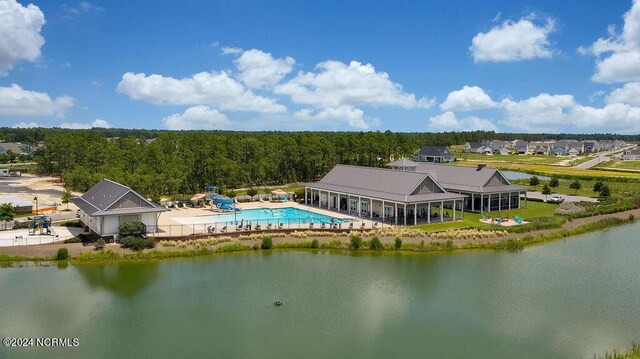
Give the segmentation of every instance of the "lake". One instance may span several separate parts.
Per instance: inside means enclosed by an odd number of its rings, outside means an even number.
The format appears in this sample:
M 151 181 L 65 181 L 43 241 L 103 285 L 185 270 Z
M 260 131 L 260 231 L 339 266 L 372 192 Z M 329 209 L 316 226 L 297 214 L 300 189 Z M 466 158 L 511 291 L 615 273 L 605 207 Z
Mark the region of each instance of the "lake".
M 534 176 L 534 175 L 528 173 L 516 171 L 503 170 L 499 171 L 509 180 L 526 179 L 528 179 Z M 543 181 L 547 181 L 551 179 L 550 177 L 546 176 L 536 175 L 539 179 Z
M 478 251 L 447 254 L 384 254 L 296 251 L 256 252 L 157 262 L 44 266 L 25 263 L 22 267 L 0 268 L 0 337 L 78 337 L 78 348 L 0 348 L 0 358 L 126 358 L 130 357 L 163 358 L 218 357 L 223 358 L 393 358 L 588 358 L 616 348 L 627 349 L 640 338 L 640 246 L 639 223 L 529 248 L 519 253 Z M 280 308 L 273 305 L 275 299 L 284 301 Z

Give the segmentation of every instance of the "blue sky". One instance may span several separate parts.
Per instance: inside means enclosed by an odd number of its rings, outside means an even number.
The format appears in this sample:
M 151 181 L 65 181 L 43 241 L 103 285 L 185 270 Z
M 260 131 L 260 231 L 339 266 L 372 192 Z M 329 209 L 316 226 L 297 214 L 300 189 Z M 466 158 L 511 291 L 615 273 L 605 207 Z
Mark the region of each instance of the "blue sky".
M 270 1 L 190 1 L 122 2 L 108 1 L 80 2 L 0 0 L 0 126 L 89 128 L 98 127 L 179 129 L 449 131 L 484 129 L 505 132 L 640 133 L 640 0 L 546 1 Z

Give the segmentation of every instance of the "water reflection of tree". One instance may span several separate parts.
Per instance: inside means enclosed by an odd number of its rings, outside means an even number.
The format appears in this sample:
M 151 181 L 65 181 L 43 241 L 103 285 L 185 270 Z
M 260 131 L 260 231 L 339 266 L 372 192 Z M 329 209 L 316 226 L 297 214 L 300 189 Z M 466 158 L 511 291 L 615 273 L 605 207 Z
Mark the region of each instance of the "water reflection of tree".
M 158 278 L 159 272 L 158 267 L 158 263 L 150 262 L 144 263 L 128 263 L 106 264 L 83 264 L 75 266 L 77 270 L 83 277 L 91 288 L 103 288 L 113 293 L 124 297 L 131 298 Z

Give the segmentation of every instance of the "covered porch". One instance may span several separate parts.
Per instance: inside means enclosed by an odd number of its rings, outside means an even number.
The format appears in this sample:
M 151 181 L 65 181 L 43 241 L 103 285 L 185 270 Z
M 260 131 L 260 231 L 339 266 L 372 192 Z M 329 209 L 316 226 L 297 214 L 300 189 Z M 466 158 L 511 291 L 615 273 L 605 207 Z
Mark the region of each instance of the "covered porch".
M 429 199 L 424 196 L 415 199 L 407 198 L 407 201 L 397 201 L 369 196 L 327 190 L 317 188 L 305 187 L 305 204 L 312 206 L 355 216 L 394 225 L 403 225 L 426 224 L 458 220 L 464 219 L 466 195 L 452 193 L 438 194 L 440 198 Z
M 508 191 L 506 192 L 487 193 L 465 192 L 457 192 L 467 196 L 464 201 L 464 209 L 471 212 L 487 212 L 525 208 L 526 208 L 527 198 L 527 191 Z

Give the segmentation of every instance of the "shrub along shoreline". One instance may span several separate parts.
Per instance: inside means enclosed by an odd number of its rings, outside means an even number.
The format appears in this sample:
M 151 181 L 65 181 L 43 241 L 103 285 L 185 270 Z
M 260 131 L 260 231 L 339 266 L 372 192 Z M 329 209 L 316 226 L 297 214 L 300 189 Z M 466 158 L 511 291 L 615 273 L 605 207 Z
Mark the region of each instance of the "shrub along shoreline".
M 397 253 L 410 252 L 449 252 L 477 250 L 520 251 L 527 247 L 626 224 L 634 223 L 635 218 L 632 214 L 626 218 L 614 217 L 606 217 L 571 228 L 549 229 L 523 233 L 509 233 L 508 238 L 497 241 L 483 241 L 465 240 L 461 243 L 457 244 L 445 235 L 438 237 L 438 241 L 417 241 L 409 232 L 404 238 L 400 236 L 389 238 L 386 233 L 379 233 L 380 237 L 374 235 L 369 239 L 362 238 L 366 233 L 355 234 L 341 239 L 334 237 L 321 243 L 310 233 L 308 239 L 305 233 L 275 242 L 272 236 L 264 236 L 254 235 L 234 242 L 230 239 L 221 239 L 195 240 L 185 243 L 179 241 L 176 249 L 149 249 L 123 252 L 106 249 L 80 253 L 74 256 L 62 255 L 58 252 L 47 258 L 0 254 L 0 263 L 7 265 L 13 262 L 36 261 L 69 260 L 73 263 L 154 260 L 177 258 L 185 258 L 235 252 L 261 250 L 265 251 L 294 249 L 355 251 L 372 253 L 377 252 Z M 487 232 L 495 237 L 505 236 L 506 232 Z M 176 246 L 175 242 L 171 243 L 160 241 L 161 246 Z M 386 235 L 387 241 L 379 239 Z

